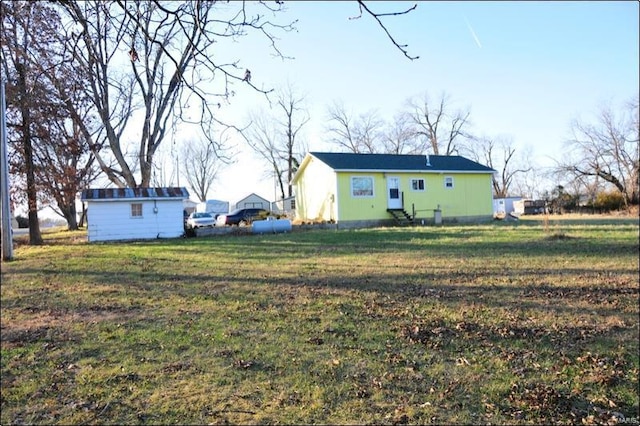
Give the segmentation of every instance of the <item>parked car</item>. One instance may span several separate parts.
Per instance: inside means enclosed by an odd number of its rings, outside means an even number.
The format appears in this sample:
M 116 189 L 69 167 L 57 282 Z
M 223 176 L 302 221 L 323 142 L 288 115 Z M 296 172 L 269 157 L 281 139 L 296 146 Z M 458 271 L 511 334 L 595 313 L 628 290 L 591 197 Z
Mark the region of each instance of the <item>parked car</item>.
M 248 225 L 254 220 L 264 219 L 271 213 L 265 209 L 255 208 L 247 208 L 245 209 L 237 209 L 227 214 L 222 214 L 217 217 L 216 221 L 216 225 L 220 226 L 229 225 Z
M 215 224 L 215 220 L 213 216 L 209 213 L 203 212 L 193 212 L 188 216 L 186 223 L 186 227 L 189 229 L 193 229 L 203 227 L 213 227 Z

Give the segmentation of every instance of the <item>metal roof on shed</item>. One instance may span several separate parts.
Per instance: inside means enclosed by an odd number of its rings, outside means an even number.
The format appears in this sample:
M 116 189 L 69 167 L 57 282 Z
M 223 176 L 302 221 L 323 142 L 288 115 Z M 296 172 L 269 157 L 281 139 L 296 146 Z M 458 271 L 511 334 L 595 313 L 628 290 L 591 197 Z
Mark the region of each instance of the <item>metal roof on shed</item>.
M 182 187 L 157 187 L 153 188 L 112 188 L 86 189 L 81 192 L 81 201 L 87 201 L 127 199 L 185 199 L 189 198 L 189 194 L 186 188 Z

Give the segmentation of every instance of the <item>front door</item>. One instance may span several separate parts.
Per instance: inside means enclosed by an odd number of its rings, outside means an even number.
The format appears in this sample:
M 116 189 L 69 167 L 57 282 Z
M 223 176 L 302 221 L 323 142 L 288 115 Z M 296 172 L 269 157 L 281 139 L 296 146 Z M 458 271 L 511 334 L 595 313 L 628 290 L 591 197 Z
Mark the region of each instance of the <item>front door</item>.
M 388 206 L 389 209 L 402 209 L 402 200 L 400 194 L 399 186 L 400 180 L 398 177 L 387 177 L 387 184 Z

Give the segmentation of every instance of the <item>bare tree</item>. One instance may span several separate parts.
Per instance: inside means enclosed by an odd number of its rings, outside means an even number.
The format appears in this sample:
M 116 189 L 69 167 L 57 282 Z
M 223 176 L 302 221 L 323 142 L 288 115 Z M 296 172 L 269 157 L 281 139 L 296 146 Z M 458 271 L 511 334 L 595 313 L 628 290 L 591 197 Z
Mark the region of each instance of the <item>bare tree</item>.
M 551 167 L 546 174 L 547 180 L 551 182 L 555 182 L 555 187 L 560 186 L 585 204 L 589 205 L 593 205 L 599 193 L 605 191 L 608 185 L 605 181 L 597 177 L 585 175 L 577 175 L 572 173 L 568 173 L 566 169 L 557 165 Z M 554 189 L 547 189 L 545 193 L 551 194 Z
M 264 110 L 250 112 L 251 125 L 248 128 L 247 132 L 243 133 L 248 144 L 257 155 L 267 162 L 269 170 L 269 175 L 273 177 L 279 189 L 282 198 L 285 197 L 284 165 L 282 161 L 281 153 L 278 148 L 279 144 L 278 137 L 279 129 L 277 129 L 274 122 Z
M 557 170 L 576 177 L 590 178 L 604 181 L 616 188 L 623 196 L 627 205 L 637 205 L 639 201 L 640 130 L 639 109 L 638 97 L 635 97 L 618 111 L 614 111 L 610 106 L 602 107 L 598 115 L 593 122 L 575 120 L 572 126 L 573 138 L 567 142 L 569 153 L 566 160 L 558 163 Z
M 334 102 L 328 109 L 327 113 L 328 117 L 327 132 L 330 136 L 330 141 L 336 145 L 350 152 L 357 153 L 374 153 L 379 152 L 382 148 L 384 121 L 378 117 L 378 113 L 374 110 L 369 111 L 354 118 L 353 114 L 346 111 L 344 104 L 340 102 Z
M 524 159 L 518 157 L 512 139 L 504 137 L 498 138 L 480 137 L 473 139 L 473 150 L 470 150 L 470 157 L 475 160 L 496 170 L 492 179 L 494 197 L 503 198 L 511 195 L 511 188 L 518 175 L 526 174 L 532 170 L 531 164 L 526 164 Z
M 204 135 L 211 135 L 210 126 L 220 123 L 215 112 L 235 94 L 234 84 L 241 84 L 263 93 L 269 92 L 256 86 L 249 70 L 240 67 L 238 61 L 223 61 L 214 50 L 222 40 L 234 40 L 251 32 L 257 32 L 269 39 L 276 54 L 280 54 L 275 44 L 274 32 L 294 29 L 292 25 L 270 21 L 269 17 L 282 10 L 282 3 L 268 4 L 234 3 L 223 5 L 216 2 L 190 1 L 176 3 L 151 0 L 132 2 L 121 0 L 111 2 L 95 1 L 64 1 L 60 5 L 75 24 L 69 34 L 69 48 L 78 67 L 92 76 L 85 89 L 100 117 L 101 131 L 95 132 L 88 128 L 83 129 L 86 137 L 93 141 L 92 147 L 101 168 L 117 187 L 147 187 L 151 180 L 154 156 L 163 140 L 180 123 L 195 123 L 201 125 Z M 138 141 L 128 141 L 123 138 L 126 131 L 140 135 Z M 218 140 L 211 139 L 212 148 L 217 149 Z
M 392 124 L 386 128 L 383 134 L 383 149 L 385 153 L 394 154 L 422 154 L 424 151 L 420 145 L 420 142 L 415 133 L 412 125 L 411 118 L 408 114 L 401 112 L 395 116 Z
M 223 166 L 223 162 L 218 158 L 216 149 L 207 139 L 192 139 L 182 144 L 181 155 L 182 174 L 186 179 L 190 187 L 201 202 L 206 202 L 208 194 L 219 172 Z
M 542 195 L 544 191 L 543 187 L 545 174 L 536 169 L 532 165 L 532 170 L 515 176 L 512 184 L 509 189 L 509 194 L 519 196 L 530 199 L 537 199 Z
M 469 125 L 470 110 L 466 109 L 451 110 L 450 98 L 446 93 L 442 94 L 438 101 L 433 102 L 426 92 L 421 99 L 413 98 L 408 100 L 408 110 L 413 122 L 415 133 L 422 139 L 425 146 L 431 149 L 433 155 L 452 155 L 459 152 L 463 148 L 464 140 L 470 136 L 465 130 Z
M 293 177 L 299 166 L 303 154 L 300 149 L 303 143 L 299 137 L 300 130 L 309 122 L 310 118 L 304 106 L 304 96 L 296 94 L 295 89 L 289 84 L 279 94 L 276 102 L 277 108 L 283 116 L 283 120 L 278 120 L 278 124 L 286 129 L 285 131 L 284 158 L 286 159 L 287 183 L 287 196 L 290 197 L 294 194 L 291 184 Z M 282 199 L 286 195 L 282 192 Z
M 178 174 L 180 166 L 179 162 L 181 157 L 177 153 L 172 151 L 169 155 L 164 154 L 163 152 L 159 151 L 154 161 L 152 169 L 151 186 L 156 187 L 180 186 Z M 174 182 L 178 182 L 175 185 Z
M 261 111 L 251 113 L 251 124 L 245 138 L 254 152 L 267 162 L 276 180 L 282 198 L 293 196 L 291 181 L 304 154 L 304 145 L 299 132 L 311 120 L 304 106 L 304 96 L 297 93 L 291 85 L 287 85 L 284 89 L 278 91 L 272 114 Z
M 111 182 L 120 187 L 148 186 L 155 154 L 168 133 L 180 123 L 198 123 L 206 136 L 211 133 L 209 125 L 229 125 L 219 121 L 215 112 L 229 102 L 239 87 L 248 87 L 266 95 L 271 91 L 255 83 L 259 72 L 240 66 L 239 60 L 221 58 L 217 46 L 226 40 L 234 42 L 251 32 L 263 37 L 270 43 L 274 54 L 284 58 L 276 44 L 276 34 L 294 29 L 294 23 L 279 23 L 275 16 L 284 9 L 283 2 L 214 2 L 193 0 L 180 2 L 166 2 L 158 0 L 127 1 L 79 0 L 63 0 L 58 3 L 74 24 L 69 32 L 69 47 L 77 67 L 92 76 L 85 88 L 100 117 L 100 132 L 84 128 L 85 137 L 92 140 L 93 151 L 100 166 Z M 397 43 L 382 22 L 383 18 L 410 13 L 416 6 L 404 11 L 380 13 L 372 11 L 364 2 L 358 1 L 359 8 L 375 19 L 397 48 L 408 57 L 405 46 Z M 123 136 L 136 132 L 140 138 L 136 141 L 126 141 Z M 217 140 L 209 141 L 218 150 Z

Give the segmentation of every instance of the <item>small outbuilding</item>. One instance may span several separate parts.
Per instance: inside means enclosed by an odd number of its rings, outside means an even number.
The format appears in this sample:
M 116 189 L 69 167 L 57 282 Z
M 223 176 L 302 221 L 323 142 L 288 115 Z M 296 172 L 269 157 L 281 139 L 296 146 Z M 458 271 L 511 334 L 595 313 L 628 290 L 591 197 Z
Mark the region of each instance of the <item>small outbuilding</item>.
M 184 232 L 184 209 L 183 200 L 189 199 L 189 194 L 185 187 L 159 187 L 155 188 L 117 188 L 87 189 L 82 191 L 81 200 L 87 203 L 88 242 L 104 241 L 173 238 L 182 236 Z
M 269 210 L 271 206 L 271 202 L 264 198 L 254 193 L 253 193 L 238 201 L 235 205 L 235 209 L 255 208 L 259 208 Z
M 198 206 L 198 203 L 190 199 L 187 199 L 183 200 L 183 209 L 186 216 L 196 211 Z
M 290 196 L 292 197 L 287 197 L 274 202 L 273 201 L 271 210 L 283 214 L 295 214 L 295 196 Z
M 514 204 L 522 200 L 522 197 L 505 197 L 501 198 L 493 198 L 493 207 L 494 217 L 504 216 L 509 215 L 515 212 L 515 208 Z

